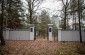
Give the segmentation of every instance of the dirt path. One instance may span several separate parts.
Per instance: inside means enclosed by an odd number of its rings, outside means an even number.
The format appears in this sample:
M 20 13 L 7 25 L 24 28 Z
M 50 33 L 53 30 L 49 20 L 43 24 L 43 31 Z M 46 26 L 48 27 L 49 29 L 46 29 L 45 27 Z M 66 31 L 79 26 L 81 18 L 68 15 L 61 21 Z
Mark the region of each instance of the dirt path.
M 6 41 L 6 46 L 2 48 L 1 46 L 0 48 L 0 55 L 85 55 L 85 43 L 73 42 L 60 42 L 48 41 L 45 39 L 38 39 L 34 41 Z
M 10 49 L 9 47 L 10 54 L 8 55 L 56 55 L 56 46 L 57 48 L 56 42 L 52 41 L 53 42 L 48 41 L 45 39 L 38 39 L 34 41 L 7 41 L 7 45 L 12 46 L 10 47 L 14 49 Z

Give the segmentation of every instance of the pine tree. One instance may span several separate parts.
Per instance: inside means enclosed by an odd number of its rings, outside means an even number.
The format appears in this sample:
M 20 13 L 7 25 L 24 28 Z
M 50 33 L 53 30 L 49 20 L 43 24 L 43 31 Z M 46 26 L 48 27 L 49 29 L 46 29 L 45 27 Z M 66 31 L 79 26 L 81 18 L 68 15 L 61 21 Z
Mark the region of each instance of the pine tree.
M 22 13 L 24 10 L 22 8 L 23 4 L 22 4 L 21 0 L 5 0 L 5 10 L 4 15 L 5 13 L 4 18 L 4 26 L 5 28 L 9 28 L 14 29 L 23 27 L 22 26 L 20 17 L 21 19 L 22 17 Z
M 39 18 L 40 21 L 39 24 L 40 22 L 39 27 L 39 31 L 40 35 L 44 36 L 44 39 L 47 32 L 47 24 L 50 24 L 51 22 L 49 15 L 44 9 L 41 13 L 40 17 Z

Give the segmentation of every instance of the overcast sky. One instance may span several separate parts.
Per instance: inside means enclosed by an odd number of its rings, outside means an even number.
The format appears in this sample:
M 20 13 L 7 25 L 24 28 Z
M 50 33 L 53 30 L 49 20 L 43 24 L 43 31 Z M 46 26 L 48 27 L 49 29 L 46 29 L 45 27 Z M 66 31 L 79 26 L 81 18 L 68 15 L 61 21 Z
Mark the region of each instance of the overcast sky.
M 44 0 L 42 4 L 41 4 L 39 8 L 40 8 L 42 9 L 37 11 L 39 13 L 41 13 L 41 10 L 45 10 L 49 13 L 50 17 L 54 16 L 52 15 L 56 15 L 60 16 L 61 12 L 56 10 L 61 10 L 62 8 L 62 4 L 61 6 L 62 2 L 61 1 L 53 0 Z M 56 18 L 55 20 L 56 22 L 55 23 L 59 25 L 59 18 Z M 27 3 L 26 0 L 22 0 L 25 4 L 24 3 L 25 7 Z M 26 12 L 27 12 L 27 11 L 26 10 Z
M 61 10 L 62 8 L 61 3 L 63 2 L 59 1 L 51 0 L 46 0 L 45 3 L 44 1 L 40 7 L 50 8 L 49 9 L 51 10 L 47 11 L 51 13 L 49 14 L 54 14 L 52 13 L 56 14 L 54 13 L 59 14 L 59 12 L 54 10 Z M 43 8 L 43 9 L 44 9 L 45 8 Z
M 44 9 L 48 11 L 50 15 L 56 14 L 60 14 L 59 11 L 54 11 L 57 10 L 61 10 L 62 8 L 61 4 L 62 2 L 61 1 L 49 0 L 44 0 L 42 4 L 41 3 L 40 8 L 43 8 L 40 10 L 44 10 Z M 26 0 L 22 0 L 22 1 L 26 3 Z M 38 12 L 39 12 L 39 11 L 38 10 Z
M 61 5 L 61 1 L 49 0 L 47 0 L 43 2 L 41 6 L 41 7 L 45 7 L 50 9 L 53 10 L 60 10 L 62 6 Z

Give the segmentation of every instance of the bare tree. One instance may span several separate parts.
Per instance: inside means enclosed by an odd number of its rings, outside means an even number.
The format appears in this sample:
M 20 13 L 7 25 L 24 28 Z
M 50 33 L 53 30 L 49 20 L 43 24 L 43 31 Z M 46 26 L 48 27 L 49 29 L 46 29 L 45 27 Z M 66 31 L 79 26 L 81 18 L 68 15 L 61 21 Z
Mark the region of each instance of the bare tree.
M 41 4 L 41 2 L 44 0 L 27 0 L 28 4 L 28 18 L 30 18 L 30 24 L 34 23 L 32 22 L 36 20 L 33 18 L 36 18 L 32 16 L 36 13 L 37 10 L 40 10 L 38 9 Z
M 82 37 L 81 28 L 81 24 L 80 17 L 81 19 L 80 12 L 80 8 L 81 10 L 80 5 L 80 0 L 78 0 L 78 12 L 79 24 L 79 28 L 80 40 L 81 44 L 82 42 Z
M 66 29 L 67 24 L 66 26 L 67 22 L 67 18 L 68 14 L 67 16 L 69 8 L 70 0 L 61 0 L 63 4 L 63 8 L 64 16 L 64 25 L 63 29 Z
M 76 15 L 78 5 L 77 0 L 71 0 L 70 6 L 71 12 L 70 13 L 73 17 L 73 29 L 76 30 L 77 29 L 76 26 L 77 26 L 76 23 L 76 18 L 77 20 Z

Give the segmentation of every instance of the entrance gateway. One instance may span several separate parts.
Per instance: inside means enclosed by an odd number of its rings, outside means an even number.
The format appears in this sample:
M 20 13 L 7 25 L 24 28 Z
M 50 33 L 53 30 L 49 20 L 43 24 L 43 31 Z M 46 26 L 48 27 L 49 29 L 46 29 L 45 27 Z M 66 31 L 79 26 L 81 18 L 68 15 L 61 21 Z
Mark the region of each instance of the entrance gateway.
M 35 37 L 36 39 L 35 32 L 34 24 L 30 24 L 30 40 L 34 40 Z M 47 27 L 48 25 L 47 29 L 48 33 L 47 39 L 50 41 L 52 41 L 52 28 L 53 24 L 48 24 Z
M 52 28 L 53 24 L 48 24 L 48 40 L 51 41 L 52 41 Z
M 34 25 L 32 24 L 30 24 L 30 40 L 34 40 Z

